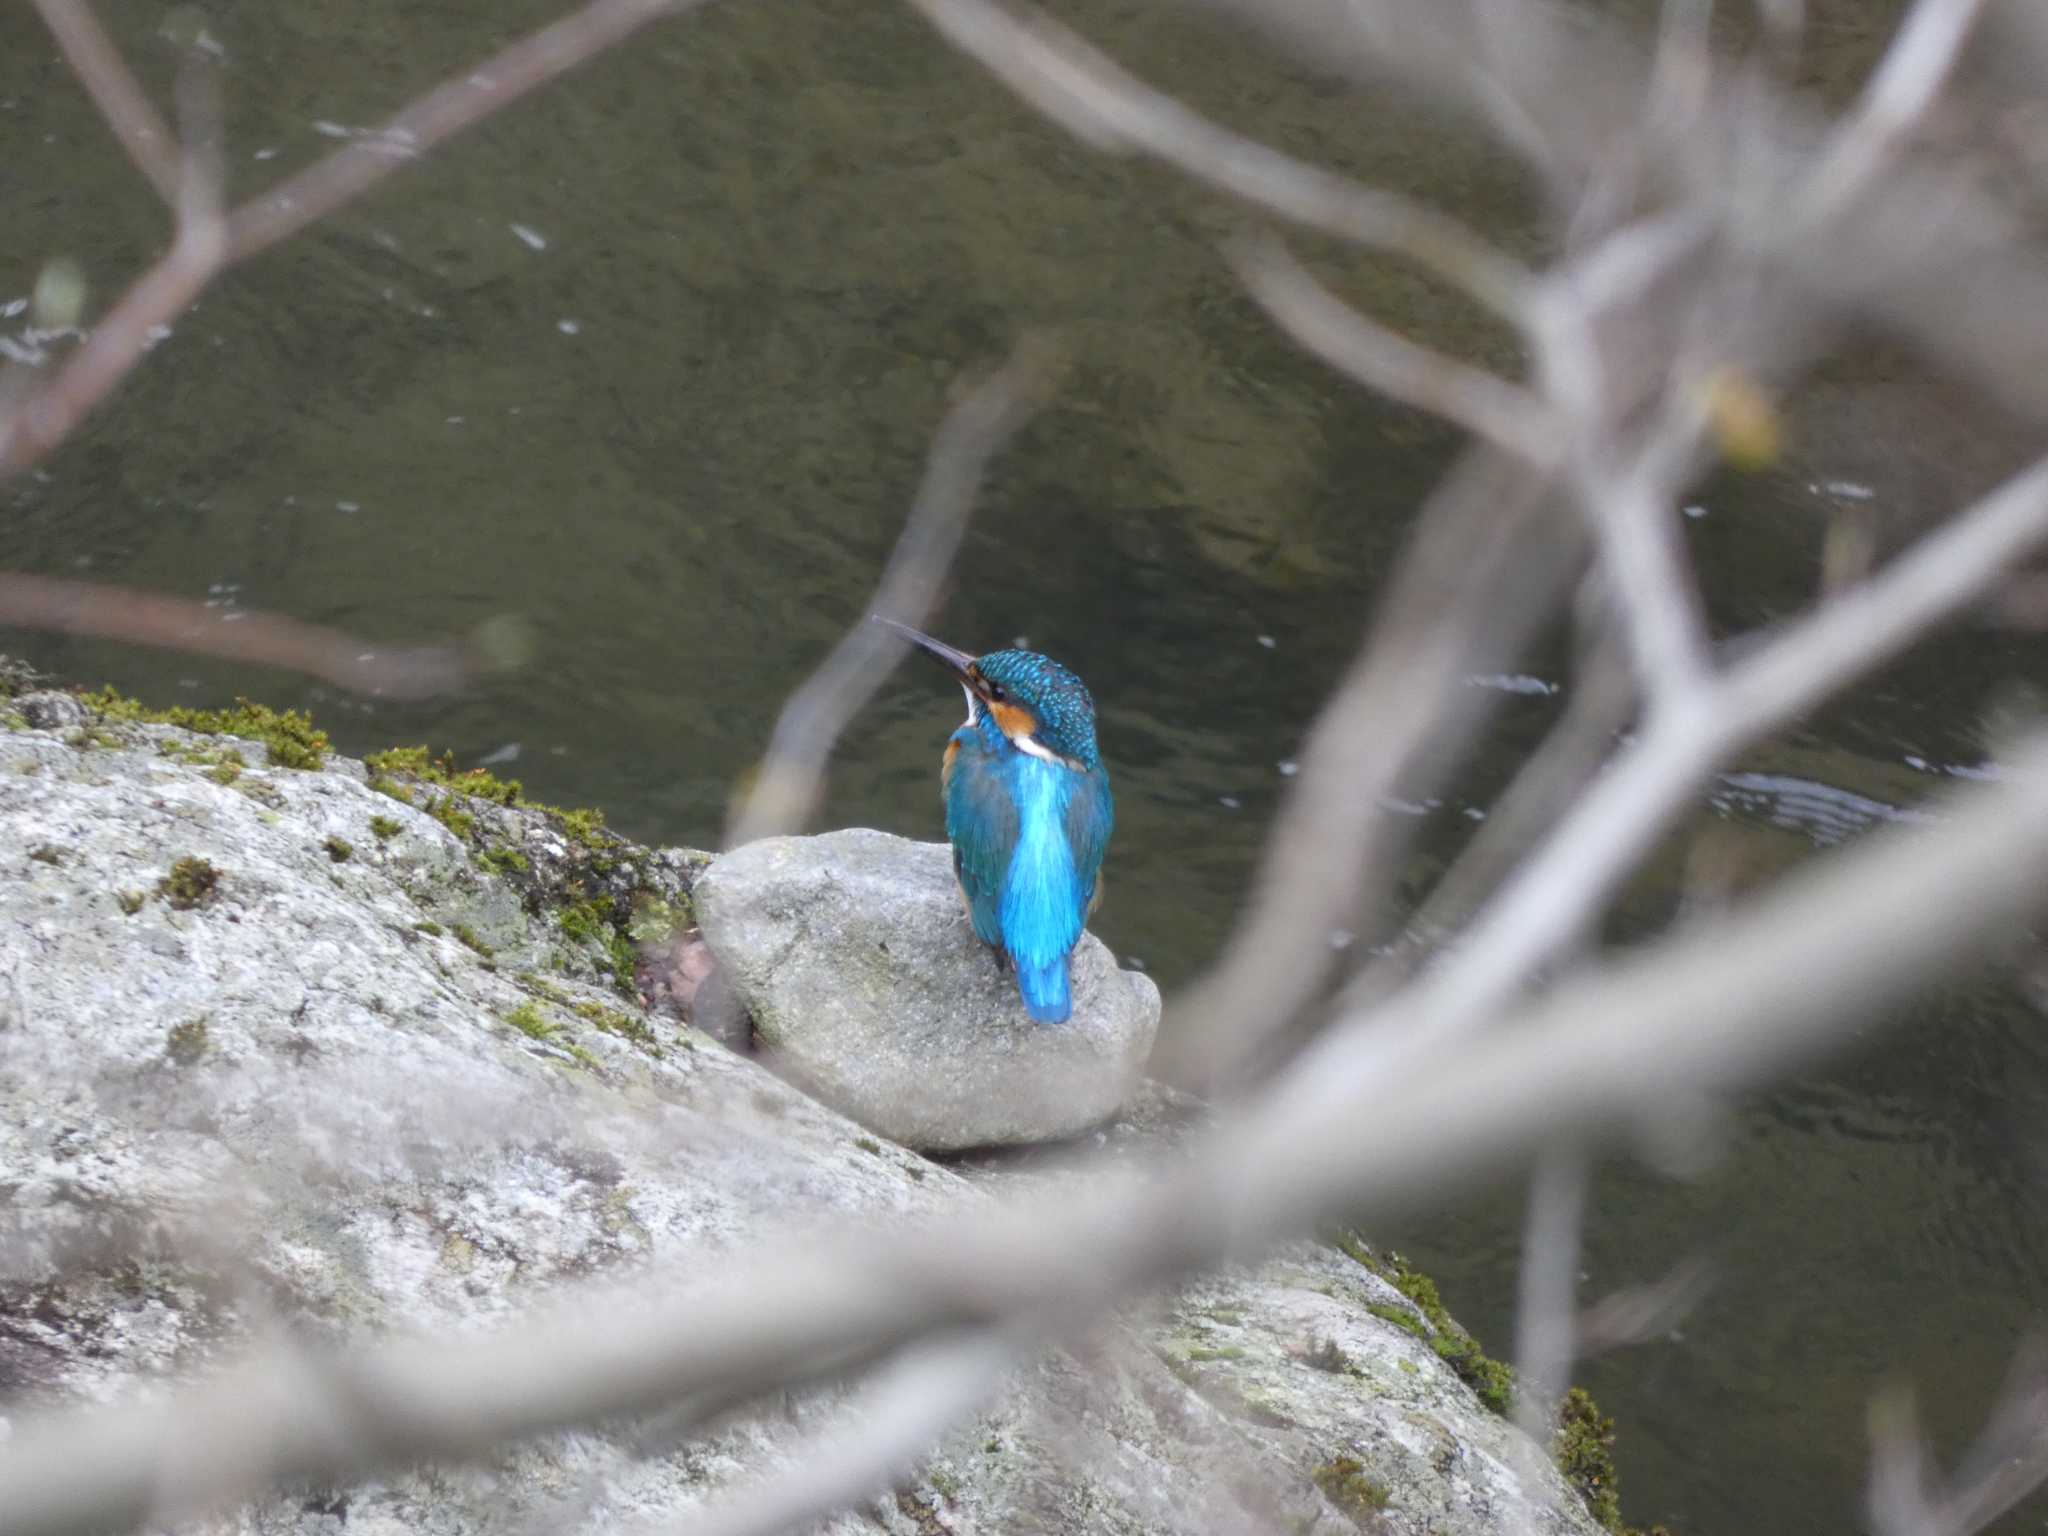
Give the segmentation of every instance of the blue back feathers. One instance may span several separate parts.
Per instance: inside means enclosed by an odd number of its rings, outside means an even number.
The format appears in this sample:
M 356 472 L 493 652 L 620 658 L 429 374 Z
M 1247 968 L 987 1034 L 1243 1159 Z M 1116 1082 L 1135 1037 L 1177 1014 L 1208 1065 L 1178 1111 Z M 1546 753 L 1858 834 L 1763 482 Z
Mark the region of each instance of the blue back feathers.
M 1028 651 L 999 651 L 978 658 L 977 671 L 1036 719 L 1035 741 L 1060 761 L 1018 748 L 988 707 L 953 734 L 944 785 L 947 834 L 975 933 L 1010 957 L 1027 1011 L 1036 1022 L 1057 1023 L 1071 1015 L 1068 960 L 1085 927 L 1114 818 L 1108 774 L 1097 751 L 1092 700 L 1077 676 L 1050 659 Z

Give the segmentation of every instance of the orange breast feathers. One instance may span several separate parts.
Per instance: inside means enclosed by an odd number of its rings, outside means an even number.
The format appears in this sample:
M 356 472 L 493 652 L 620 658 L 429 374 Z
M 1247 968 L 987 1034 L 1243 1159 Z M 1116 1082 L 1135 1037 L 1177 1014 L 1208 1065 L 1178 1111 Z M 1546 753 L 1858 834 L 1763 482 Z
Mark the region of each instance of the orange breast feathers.
M 949 738 L 943 753 L 941 775 L 942 785 L 949 783 L 955 764 L 960 744 L 957 739 Z

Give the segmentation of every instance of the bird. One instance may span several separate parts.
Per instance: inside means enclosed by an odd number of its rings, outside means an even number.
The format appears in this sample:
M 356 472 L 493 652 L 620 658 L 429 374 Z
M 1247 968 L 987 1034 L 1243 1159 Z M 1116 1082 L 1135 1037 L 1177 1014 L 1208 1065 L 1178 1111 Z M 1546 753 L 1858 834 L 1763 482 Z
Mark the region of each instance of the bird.
M 1115 822 L 1109 775 L 1098 749 L 1093 698 L 1077 674 L 1042 653 L 1007 648 L 973 656 L 889 618 L 877 619 L 945 666 L 966 691 L 967 717 L 946 742 L 941 769 L 942 805 L 957 880 L 973 931 L 1014 973 L 1026 1013 L 1039 1024 L 1060 1024 L 1071 1017 L 1070 958 L 1102 893 L 1101 865 Z

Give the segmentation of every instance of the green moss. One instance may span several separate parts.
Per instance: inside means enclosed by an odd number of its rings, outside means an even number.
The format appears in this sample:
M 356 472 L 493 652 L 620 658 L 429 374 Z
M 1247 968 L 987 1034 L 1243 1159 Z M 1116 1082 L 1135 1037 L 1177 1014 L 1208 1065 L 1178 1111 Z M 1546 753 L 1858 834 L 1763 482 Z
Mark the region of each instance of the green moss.
M 223 787 L 234 784 L 240 777 L 244 766 L 236 753 L 234 761 L 223 761 L 205 770 L 205 777 Z
M 563 933 L 574 942 L 602 942 L 609 929 L 608 919 L 601 905 L 593 901 L 580 901 L 564 906 L 557 914 L 557 922 Z
M 561 810 L 550 807 L 538 807 L 551 815 L 561 826 L 570 839 L 587 847 L 601 846 L 604 839 L 609 836 L 604 827 L 604 817 L 601 811 L 585 808 Z
M 402 824 L 394 819 L 380 815 L 373 815 L 368 822 L 370 832 L 380 841 L 387 841 L 396 836 L 403 830 Z
M 486 944 L 481 939 L 468 924 L 457 924 L 451 931 L 457 940 L 484 958 L 489 959 L 494 955 L 494 951 Z
M 865 1153 L 878 1156 L 882 1154 L 883 1149 L 880 1143 L 871 1137 L 863 1136 L 856 1139 L 854 1143 L 857 1149 Z
M 1510 1366 L 1486 1356 L 1473 1339 L 1445 1311 L 1435 1282 L 1410 1266 L 1398 1253 L 1376 1254 L 1355 1232 L 1337 1232 L 1330 1241 L 1346 1254 L 1394 1285 L 1428 1321 L 1427 1332 L 1410 1311 L 1382 1304 L 1368 1304 L 1368 1311 L 1429 1340 L 1436 1353 L 1474 1390 L 1489 1409 L 1504 1416 L 1511 1413 L 1515 1382 Z M 1663 1526 L 1654 1526 L 1646 1532 L 1622 1522 L 1612 1455 L 1613 1427 L 1584 1389 L 1573 1387 L 1561 1405 L 1559 1426 L 1551 1446 L 1554 1461 L 1580 1494 L 1597 1523 L 1618 1536 L 1670 1536 Z
M 1426 1332 L 1407 1311 L 1382 1304 L 1367 1306 L 1370 1312 L 1428 1341 L 1433 1349 L 1493 1412 L 1505 1416 L 1511 1412 L 1515 1380 L 1510 1366 L 1487 1356 L 1472 1337 L 1446 1312 L 1433 1279 L 1413 1269 L 1398 1253 L 1377 1254 L 1355 1232 L 1341 1231 L 1332 1236 L 1333 1245 L 1388 1282 L 1412 1302 L 1428 1325 Z
M 623 1039 L 656 1057 L 663 1055 L 656 1035 L 644 1019 L 594 1002 L 585 1001 L 573 1004 L 573 1012 L 599 1029 Z M 544 978 L 536 978 L 537 982 L 544 984 Z
M 487 850 L 480 856 L 480 862 L 487 868 L 501 874 L 530 872 L 530 862 L 522 852 L 510 847 L 500 847 Z
M 1623 1528 L 1620 1515 L 1617 1482 L 1612 1461 L 1613 1427 L 1611 1419 L 1602 1415 L 1588 1393 L 1580 1388 L 1571 1388 L 1560 1407 L 1559 1423 L 1552 1442 L 1553 1459 L 1566 1478 L 1580 1493 L 1594 1519 L 1609 1531 L 1620 1532 Z
M 1511 1367 L 1484 1354 L 1469 1335 L 1439 1335 L 1431 1341 L 1434 1350 L 1475 1393 L 1489 1410 L 1504 1417 L 1512 1412 L 1515 1380 Z
M 230 709 L 210 710 L 181 707 L 155 711 L 108 688 L 81 696 L 81 702 L 108 721 L 168 724 L 200 735 L 227 735 L 264 744 L 273 765 L 304 770 L 322 768 L 329 746 L 327 735 L 313 726 L 310 717 L 295 711 L 277 711 L 240 697 Z
M 145 893 L 130 890 L 117 892 L 115 898 L 120 909 L 126 915 L 135 915 L 140 912 L 146 901 Z
M 329 835 L 323 842 L 322 846 L 332 861 L 338 863 L 347 861 L 353 857 L 353 846 L 338 836 Z
M 520 781 L 499 779 L 483 768 L 464 770 L 457 767 L 452 753 L 445 753 L 438 759 L 433 759 L 425 745 L 394 748 L 364 757 L 365 767 L 374 775 L 411 777 L 505 806 L 523 804 Z
M 505 1016 L 505 1021 L 531 1038 L 538 1040 L 549 1039 L 555 1032 L 555 1028 L 546 1019 L 535 1004 L 529 1001 L 520 1004 Z
M 1198 1346 L 1188 1349 L 1185 1358 L 1192 1362 L 1201 1363 L 1238 1360 L 1246 1357 L 1247 1350 L 1239 1346 Z
M 1428 1337 L 1428 1328 L 1412 1310 L 1387 1303 L 1369 1303 L 1366 1308 L 1367 1312 L 1402 1329 L 1419 1339 Z
M 27 855 L 30 860 L 43 863 L 55 867 L 60 866 L 64 861 L 64 855 L 62 850 L 53 845 L 43 844 L 31 849 Z
M 430 920 L 424 920 L 413 925 L 414 931 L 430 937 L 437 937 L 442 935 L 445 931 L 441 925 Z
M 597 961 L 599 968 L 608 971 L 621 989 L 630 988 L 634 969 L 635 953 L 633 943 L 615 921 L 613 903 L 590 899 L 569 901 L 556 913 L 558 925 L 565 936 L 578 945 L 592 944 L 601 949 L 604 955 Z
M 1558 1424 L 1551 1445 L 1553 1460 L 1563 1475 L 1579 1493 L 1593 1518 L 1605 1529 L 1619 1536 L 1671 1536 L 1667 1528 L 1659 1524 L 1646 1530 L 1625 1524 L 1621 1514 L 1618 1482 L 1613 1459 L 1614 1430 L 1612 1419 L 1601 1412 L 1596 1402 L 1583 1388 L 1571 1388 L 1560 1405 Z
M 201 1018 L 172 1027 L 167 1033 L 166 1054 L 176 1065 L 187 1066 L 197 1062 L 205 1053 L 209 1044 L 206 1020 Z
M 460 838 L 475 842 L 478 823 L 467 799 L 528 810 L 544 817 L 582 852 L 580 871 L 590 875 L 609 875 L 617 869 L 621 840 L 604 830 L 602 813 L 594 810 L 567 810 L 527 800 L 519 781 L 500 779 L 485 769 L 460 770 L 451 753 L 436 757 L 424 746 L 402 746 L 365 757 L 371 788 L 413 804 L 416 786 L 424 784 L 440 791 L 425 808 Z M 597 962 L 624 996 L 633 997 L 636 931 L 658 926 L 662 937 L 687 923 L 688 914 L 658 901 L 644 901 L 645 892 L 617 892 L 601 901 L 586 896 L 584 884 L 570 877 L 565 895 L 552 871 L 548 879 L 521 885 L 528 911 L 539 912 L 557 901 L 556 922 L 570 942 L 602 951 Z M 524 877 L 535 872 L 525 852 L 502 845 L 479 853 L 479 862 L 504 878 Z
M 1388 1486 L 1368 1475 L 1362 1463 L 1349 1455 L 1340 1455 L 1313 1470 L 1311 1477 L 1317 1487 L 1331 1503 L 1362 1529 L 1377 1529 L 1375 1515 L 1386 1507 L 1391 1497 Z
M 215 898 L 222 873 L 206 859 L 194 856 L 186 856 L 174 862 L 168 874 L 158 883 L 157 891 L 173 909 L 191 910 Z
M 426 807 L 427 813 L 445 826 L 459 839 L 467 840 L 474 828 L 474 816 L 461 808 L 453 795 L 441 795 Z

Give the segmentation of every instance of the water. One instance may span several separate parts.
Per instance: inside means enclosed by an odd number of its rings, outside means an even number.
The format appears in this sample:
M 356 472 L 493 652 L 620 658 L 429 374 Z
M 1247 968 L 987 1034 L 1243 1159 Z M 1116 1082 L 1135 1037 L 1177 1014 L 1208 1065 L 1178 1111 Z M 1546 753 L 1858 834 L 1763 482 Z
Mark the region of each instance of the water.
M 971 649 L 1027 638 L 1075 666 L 1095 687 L 1120 801 L 1102 934 L 1171 988 L 1219 942 L 1315 705 L 1350 655 L 1410 514 L 1456 447 L 1440 427 L 1346 389 L 1281 343 L 1233 289 L 1214 251 L 1233 214 L 1157 171 L 1100 158 L 1042 127 L 895 9 L 771 0 L 669 23 L 218 285 L 43 475 L 0 488 L 0 564 L 272 609 L 392 640 L 438 638 L 513 613 L 533 627 L 537 662 L 455 701 L 370 707 L 286 675 L 93 643 L 0 634 L 50 668 L 168 700 L 309 703 L 347 750 L 423 739 L 522 777 L 545 799 L 598 805 L 637 838 L 708 844 L 791 688 L 865 605 L 951 391 L 1030 328 L 1055 332 L 1068 362 L 1056 400 L 998 463 L 935 630 Z M 1719 1284 L 1678 1336 L 1592 1363 L 1581 1373 L 1619 1420 L 1629 1516 L 1698 1532 L 1839 1529 L 1853 1523 L 1868 1393 L 1898 1372 L 1951 1449 L 1980 1415 L 2018 1334 L 2041 1320 L 2048 1077 L 2038 1013 L 2020 987 L 1983 981 L 1940 993 L 1849 1063 L 1732 1114 L 1719 1166 L 1693 1183 L 1603 1164 L 1587 1239 L 1588 1296 L 1704 1255 Z M 1986 757 L 1987 722 L 2045 661 L 2041 642 L 1977 631 L 1951 636 L 1740 768 L 1633 890 L 1619 928 L 1641 934 L 1669 916 L 1690 870 L 1751 882 L 1897 813 Z M 1985 482 L 2011 448 L 1978 432 L 1982 411 L 1873 352 L 1834 369 L 1801 397 L 1793 460 L 1773 475 L 1704 486 L 1688 527 L 1725 631 L 1788 612 L 1808 595 L 1829 507 L 1867 504 L 1886 529 Z M 228 50 L 229 154 L 238 191 L 305 162 L 550 6 L 403 8 L 271 6 L 209 21 Z M 1408 111 L 1378 110 L 1143 7 L 1102 4 L 1085 15 L 1095 37 L 1226 118 L 1383 183 L 1429 191 L 1518 241 L 1531 217 L 1506 169 Z M 51 255 L 70 255 L 108 295 L 163 241 L 164 220 L 20 6 L 0 12 L 1 311 Z M 958 701 L 932 672 L 906 667 L 847 734 L 823 819 L 937 836 L 936 756 Z M 1506 1346 L 1520 1192 L 1502 1187 L 1397 1234 L 1484 1337 Z M 1427 813 L 1408 888 L 1419 889 L 1562 703 L 1560 673 L 1515 676 L 1474 786 Z M 1359 262 L 1346 282 L 1393 318 L 1487 344 L 1476 320 L 1430 286 Z M 1818 7 L 1821 77 L 1851 79 L 1896 6 Z M 159 90 L 169 75 L 140 11 L 126 40 Z

